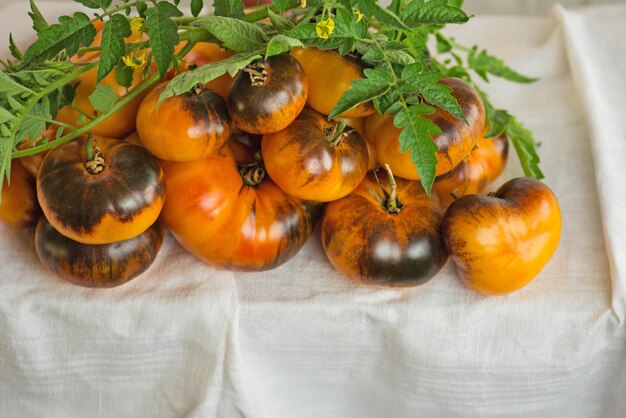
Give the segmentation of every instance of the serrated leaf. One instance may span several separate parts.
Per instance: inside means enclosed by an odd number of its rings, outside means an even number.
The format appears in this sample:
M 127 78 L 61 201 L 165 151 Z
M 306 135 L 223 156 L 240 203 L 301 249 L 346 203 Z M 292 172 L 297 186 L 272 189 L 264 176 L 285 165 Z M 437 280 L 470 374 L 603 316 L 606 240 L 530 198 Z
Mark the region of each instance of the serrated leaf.
M 489 129 L 484 138 L 494 138 L 500 135 L 505 132 L 509 123 L 510 119 L 510 115 L 506 111 L 501 109 L 496 109 L 493 115 L 492 119 L 489 124 Z
M 538 79 L 525 76 L 508 67 L 503 61 L 496 57 L 489 55 L 485 49 L 477 53 L 477 48 L 473 48 L 468 55 L 468 63 L 471 68 L 484 79 L 488 82 L 487 73 L 503 78 L 510 81 L 521 83 L 530 83 L 535 81 Z
M 159 103 L 168 98 L 188 92 L 197 84 L 204 84 L 228 72 L 232 77 L 240 70 L 253 61 L 262 58 L 261 52 L 257 51 L 252 53 L 239 53 L 223 60 L 204 65 L 192 70 L 181 73 L 169 82 L 159 98 Z
M 417 170 L 422 184 L 427 194 L 429 194 L 436 176 L 437 159 L 436 155 L 438 148 L 432 137 L 442 134 L 441 129 L 431 121 L 421 116 L 431 114 L 436 110 L 432 107 L 421 104 L 409 106 L 408 111 L 403 110 L 396 114 L 394 118 L 394 125 L 402 131 L 399 136 L 400 148 L 401 152 L 410 152 L 411 159 Z
M 28 14 L 33 22 L 33 29 L 38 33 L 49 26 L 49 25 L 36 5 L 33 0 L 30 0 L 30 6 L 31 10 Z
M 293 28 L 297 24 L 293 20 L 275 13 L 271 9 L 267 9 L 269 19 L 273 26 L 278 32 L 282 33 L 287 31 Z
M 4 108 L 5 107 L 0 106 L 0 124 L 2 124 L 14 119 L 15 119 L 15 117 L 13 113 Z
M 73 103 L 76 96 L 76 92 L 77 84 L 67 84 L 62 87 L 61 91 L 60 100 L 59 104 L 60 108 L 70 105 Z
M 19 60 L 23 60 L 23 54 L 22 52 L 16 44 L 12 36 L 12 34 L 10 34 L 9 39 L 9 48 L 11 55 L 15 58 Z
M 216 38 L 222 42 L 223 46 L 236 52 L 245 52 L 257 50 L 263 48 L 269 40 L 261 28 L 254 24 L 233 18 L 220 16 L 209 16 L 198 20 L 193 24 L 206 30 Z
M 401 17 L 409 26 L 424 25 L 431 25 L 453 23 L 463 23 L 469 21 L 469 16 L 462 10 L 448 4 L 447 0 L 431 0 L 427 2 L 417 0 L 409 3 L 402 12 Z
M 399 100 L 398 92 L 394 89 L 391 89 L 384 94 L 374 99 L 373 102 L 374 106 L 378 113 L 382 115 L 387 114 L 393 115 L 402 108 L 402 104 Z M 395 112 L 390 112 L 391 108 L 398 105 L 401 107 Z
M 0 72 L 0 90 L 3 94 L 8 96 L 12 96 L 25 93 L 30 94 L 34 94 L 31 90 L 18 83 L 14 80 L 7 74 L 4 72 Z
M 196 17 L 199 15 L 202 9 L 204 4 L 203 0 L 191 0 L 190 8 L 193 16 Z
M 515 117 L 511 116 L 506 129 L 507 135 L 514 147 L 519 158 L 523 171 L 526 176 L 538 179 L 545 178 L 539 167 L 540 158 L 536 152 L 536 143 L 531 131 L 524 127 L 522 123 L 518 121 Z
M 273 37 L 268 43 L 265 56 L 266 58 L 286 52 L 290 51 L 292 49 L 304 46 L 300 40 L 283 35 L 280 34 Z
M 10 139 L 5 137 L 0 137 L 0 204 L 2 203 L 1 199 L 2 195 L 1 191 L 3 186 L 6 186 L 4 179 L 6 178 L 6 182 L 9 183 L 10 181 L 10 170 L 12 150 L 14 145 Z
M 451 6 L 459 8 L 462 8 L 464 0 L 447 0 L 448 5 Z
M 46 121 L 52 119 L 51 114 L 50 116 L 49 102 L 45 101 L 41 103 L 37 103 L 30 108 L 21 120 L 19 125 L 15 129 L 14 143 L 27 139 L 38 139 L 46 128 Z
M 244 14 L 244 9 L 243 2 L 239 0 L 215 0 L 213 3 L 214 12 L 215 16 L 222 16 L 234 18 L 239 19 L 243 18 Z
M 346 91 L 334 107 L 328 117 L 330 119 L 334 118 L 355 107 L 361 103 L 369 101 L 384 94 L 390 89 L 392 80 L 390 75 L 385 71 L 373 69 L 366 69 L 364 71 L 366 78 L 353 80 L 351 83 L 351 88 Z
M 101 9 L 99 8 L 105 9 L 110 6 L 112 0 L 73 0 L 75 1 L 82 4 L 87 7 L 89 8 L 96 9 Z
M 119 98 L 115 93 L 111 86 L 101 84 L 97 84 L 93 93 L 88 97 L 89 101 L 95 110 L 102 113 L 107 113 L 115 104 Z
M 358 6 L 361 13 L 362 13 L 368 18 L 377 20 L 382 23 L 391 27 L 399 29 L 409 29 L 407 25 L 403 22 L 401 18 L 395 14 L 392 10 L 381 7 L 376 0 L 364 0 L 358 2 Z
M 116 78 L 117 83 L 121 86 L 128 88 L 132 85 L 134 77 L 134 69 L 128 66 L 122 61 L 120 61 L 117 66 L 115 70 Z
M 90 45 L 93 41 L 96 34 L 96 29 L 91 23 L 88 16 L 80 12 L 76 12 L 72 17 L 66 16 L 61 16 L 58 24 L 53 25 L 41 30 L 38 35 L 38 39 L 26 50 L 22 64 L 23 67 L 28 67 L 45 61 L 56 56 L 60 52 L 65 49 L 69 56 L 75 55 L 81 45 L 86 46 Z
M 338 49 L 340 54 L 344 55 L 352 51 L 355 46 L 355 40 L 353 36 L 349 34 L 341 34 L 336 32 L 326 39 L 318 38 L 316 31 L 316 23 L 306 23 L 308 24 L 299 25 L 285 33 L 291 37 L 299 39 L 306 45 L 316 47 L 323 50 Z
M 179 43 L 178 27 L 172 18 L 183 16 L 182 12 L 174 5 L 166 1 L 160 1 L 153 7 L 149 8 L 146 12 L 146 18 L 144 23 L 148 31 L 152 52 L 154 58 L 158 68 L 160 77 L 164 78 L 173 60 L 175 46 Z
M 135 7 L 140 17 L 145 18 L 145 14 L 148 7 L 146 3 L 145 2 L 140 0 L 141 1 L 138 1 Z
M 278 12 L 283 13 L 286 9 L 291 8 L 297 6 L 300 2 L 297 0 L 273 0 L 272 2 L 274 7 L 275 7 Z
M 440 54 L 448 52 L 452 50 L 453 48 L 451 43 L 448 39 L 441 35 L 441 34 L 438 33 L 435 35 L 436 39 L 436 49 L 438 54 Z
M 97 83 L 105 77 L 113 70 L 125 53 L 126 47 L 125 38 L 132 35 L 130 24 L 124 16 L 116 14 L 111 16 L 110 20 L 106 22 L 102 31 L 101 46 L 101 52 L 97 75 Z

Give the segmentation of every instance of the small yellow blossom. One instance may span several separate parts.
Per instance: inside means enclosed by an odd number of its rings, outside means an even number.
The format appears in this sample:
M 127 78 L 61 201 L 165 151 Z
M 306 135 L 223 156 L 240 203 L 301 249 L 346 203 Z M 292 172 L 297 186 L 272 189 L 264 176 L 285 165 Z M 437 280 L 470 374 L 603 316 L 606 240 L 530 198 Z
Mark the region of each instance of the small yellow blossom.
M 300 3 L 300 7 L 302 8 L 306 8 L 307 4 L 307 0 L 301 0 Z
M 132 19 L 131 18 L 130 24 L 132 32 L 133 31 L 140 31 L 143 29 L 143 25 L 144 19 L 140 17 L 136 17 Z
M 329 18 L 316 23 L 316 33 L 319 38 L 323 39 L 327 39 L 332 35 L 335 26 L 333 18 Z
M 130 53 L 123 57 L 122 58 L 124 64 L 128 67 L 135 69 L 142 67 L 146 64 L 146 59 L 145 54 L 139 55 L 139 56 L 133 53 Z
M 354 8 L 353 11 L 357 18 L 357 23 L 361 21 L 362 20 L 364 16 L 358 9 Z

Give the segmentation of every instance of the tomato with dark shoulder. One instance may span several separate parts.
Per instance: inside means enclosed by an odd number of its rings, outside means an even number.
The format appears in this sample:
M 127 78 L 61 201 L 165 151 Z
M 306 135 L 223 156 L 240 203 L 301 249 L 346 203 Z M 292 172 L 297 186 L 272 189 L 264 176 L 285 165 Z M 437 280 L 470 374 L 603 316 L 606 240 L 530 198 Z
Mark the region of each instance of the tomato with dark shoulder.
M 337 270 L 358 283 L 382 286 L 416 286 L 427 282 L 442 268 L 447 259 L 447 254 L 438 232 L 442 216 L 436 200 L 428 198 L 419 182 L 397 179 L 394 186 L 384 187 L 390 180 L 383 170 L 376 169 L 370 172 L 358 188 L 345 198 L 329 203 L 322 221 L 322 243 L 328 259 Z
M 105 288 L 114 287 L 123 284 L 145 272 L 152 264 L 160 250 L 164 235 L 164 228 L 159 222 L 155 223 L 144 232 L 131 239 L 113 243 L 100 245 L 81 244 L 62 235 L 43 217 L 37 226 L 35 237 L 35 244 L 37 253 L 44 266 L 54 273 L 72 283 L 86 287 Z
M 431 121 L 441 129 L 442 133 L 433 138 L 438 148 L 437 157 L 436 175 L 439 176 L 450 171 L 471 153 L 478 140 L 482 138 L 485 127 L 485 111 L 482 101 L 474 89 L 465 81 L 455 78 L 444 78 L 438 82 L 452 88 L 452 96 L 456 98 L 466 119 L 467 123 L 454 117 L 446 111 L 438 108 L 433 114 L 422 116 Z M 392 117 L 386 116 L 384 122 L 374 121 L 373 135 L 378 161 L 382 164 L 388 163 L 396 176 L 417 181 L 420 178 L 409 152 L 401 152 L 400 148 L 399 137 L 401 130 L 395 127 Z M 376 128 L 377 123 L 381 123 Z
M 103 244 L 130 239 L 142 233 L 155 222 L 160 213 L 165 197 L 166 186 L 164 176 L 158 161 L 143 148 L 118 140 L 102 138 L 94 140 L 95 148 L 90 160 L 87 155 L 86 139 L 82 138 L 52 149 L 44 158 L 37 179 L 37 193 L 39 202 L 47 219 L 60 233 L 73 240 L 86 244 Z
M 162 212 L 162 220 L 181 245 L 192 254 L 209 265 L 222 269 L 245 271 L 261 271 L 277 267 L 295 255 L 311 235 L 319 213 L 320 205 L 287 195 L 266 175 L 258 152 L 254 158 L 251 152 L 246 152 L 244 143 L 236 143 L 236 153 L 227 148 L 203 160 L 188 162 L 171 162 L 164 166 L 168 187 L 168 196 Z
M 309 81 L 309 93 L 307 101 L 308 106 L 328 116 L 345 92 L 351 88 L 351 81 L 364 78 L 364 65 L 358 58 L 348 55 L 342 56 L 335 50 L 321 50 L 314 47 L 292 49 L 290 53 L 302 65 Z M 371 102 L 365 102 L 343 113 L 338 116 L 350 118 L 363 117 L 372 114 L 375 110 Z
M 323 115 L 307 107 L 289 127 L 276 133 L 264 135 L 262 141 L 262 151 L 268 173 L 280 188 L 290 195 L 304 199 L 325 202 L 344 197 L 357 187 L 365 176 L 368 166 L 368 152 L 366 143 L 356 130 L 350 129 L 342 131 L 337 123 L 328 121 Z
M 41 215 L 41 210 L 37 199 L 35 183 L 35 178 L 20 164 L 18 160 L 11 161 L 10 184 L 4 178 L 2 189 L 2 199 L 0 203 L 0 222 L 5 225 L 14 228 L 21 228 L 35 226 Z
M 261 134 L 277 132 L 287 127 L 298 115 L 304 107 L 308 92 L 308 81 L 303 69 L 298 62 L 288 54 L 281 54 L 262 60 L 257 60 L 248 65 L 237 75 L 229 93 L 227 101 L 229 112 L 234 123 L 244 131 L 255 134 Z
M 137 133 L 142 144 L 155 156 L 162 160 L 175 161 L 190 161 L 204 158 L 214 153 L 223 147 L 230 136 L 231 130 L 231 121 L 224 101 L 219 95 L 204 87 L 198 86 L 188 92 L 178 96 L 171 97 L 158 104 L 159 96 L 167 86 L 167 82 L 161 84 L 151 91 L 141 104 L 137 116 Z

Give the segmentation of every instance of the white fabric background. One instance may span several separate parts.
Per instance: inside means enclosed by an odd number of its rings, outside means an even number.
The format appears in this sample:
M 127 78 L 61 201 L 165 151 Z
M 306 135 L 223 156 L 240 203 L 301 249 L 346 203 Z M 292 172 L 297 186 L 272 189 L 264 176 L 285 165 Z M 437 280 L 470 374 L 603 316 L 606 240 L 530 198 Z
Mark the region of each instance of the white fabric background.
M 144 276 L 113 290 L 89 290 L 67 284 L 44 270 L 35 256 L 31 235 L 0 228 L 0 417 L 317 417 L 623 417 L 626 413 L 626 341 L 624 330 L 626 235 L 623 180 L 626 176 L 625 153 L 624 83 L 626 6 L 607 6 L 573 11 L 555 10 L 555 19 L 480 16 L 450 32 L 467 44 L 479 43 L 521 71 L 542 78 L 536 84 L 521 86 L 496 80 L 486 87 L 495 103 L 512 111 L 530 127 L 542 143 L 540 150 L 547 182 L 557 194 L 563 211 L 563 237 L 557 253 L 538 278 L 525 289 L 505 297 L 482 297 L 461 286 L 450 264 L 430 283 L 417 289 L 381 290 L 355 287 L 334 272 L 325 259 L 316 235 L 295 259 L 273 272 L 254 274 L 220 273 L 198 262 L 169 237 L 154 266 Z M 31 35 L 25 12 L 27 4 L 20 2 L 0 8 L 0 40 L 13 32 L 19 42 L 27 42 Z M 67 3 L 41 3 L 46 16 L 67 11 Z M 502 180 L 522 174 L 514 157 Z

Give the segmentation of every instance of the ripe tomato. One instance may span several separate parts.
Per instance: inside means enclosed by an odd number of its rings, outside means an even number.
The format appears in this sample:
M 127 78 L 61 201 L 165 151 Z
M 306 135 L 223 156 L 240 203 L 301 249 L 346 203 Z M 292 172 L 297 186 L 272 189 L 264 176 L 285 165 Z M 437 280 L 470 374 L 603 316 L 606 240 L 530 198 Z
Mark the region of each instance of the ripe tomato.
M 288 54 L 280 54 L 267 59 L 253 62 L 238 74 L 229 93 L 227 101 L 230 114 L 232 119 L 237 126 L 244 131 L 256 134 L 262 134 L 276 132 L 287 127 L 297 116 L 305 106 L 308 89 L 308 81 L 303 69 L 297 61 Z
M 20 228 L 34 226 L 38 221 L 41 215 L 41 210 L 36 195 L 35 178 L 16 160 L 11 161 L 11 182 L 9 186 L 4 178 L 2 190 L 2 200 L 0 204 L 0 222 L 12 228 Z
M 437 195 L 441 204 L 444 208 L 450 205 L 455 198 L 453 196 L 459 197 L 471 194 L 483 194 L 487 188 L 502 172 L 506 165 L 508 153 L 508 141 L 506 135 L 503 134 L 495 138 L 484 138 L 478 141 L 476 147 L 471 154 L 451 171 L 438 178 L 433 185 L 433 190 Z
M 561 214 L 557 199 L 549 188 L 542 182 L 528 178 L 518 178 L 505 183 L 493 196 L 469 195 L 460 198 L 450 205 L 445 214 L 442 224 L 442 235 L 446 246 L 455 264 L 459 275 L 466 286 L 483 294 L 506 294 L 519 289 L 527 284 L 538 274 L 553 255 L 559 243 L 561 230 Z
M 206 64 L 220 61 L 232 56 L 234 52 L 223 48 L 214 43 L 198 42 L 183 59 L 184 64 L 178 68 L 178 73 L 183 72 L 193 68 L 202 66 Z M 218 94 L 225 100 L 227 97 L 233 82 L 233 78 L 227 73 L 205 84 L 206 87 Z
M 453 88 L 452 94 L 457 100 L 466 118 L 467 123 L 457 119 L 444 110 L 438 109 L 432 114 L 423 116 L 439 126 L 443 133 L 433 138 L 438 147 L 436 175 L 439 176 L 450 171 L 470 154 L 476 143 L 483 136 L 485 123 L 485 111 L 481 99 L 469 84 L 457 78 L 444 78 L 439 82 Z M 385 117 L 385 121 L 375 130 L 376 123 L 372 120 L 377 158 L 381 164 L 388 163 L 396 176 L 418 181 L 419 175 L 411 159 L 409 152 L 401 153 L 398 138 L 401 130 L 393 126 L 393 117 Z
M 368 155 L 366 143 L 354 129 L 343 133 L 336 131 L 337 124 L 330 122 L 321 114 L 307 107 L 289 127 L 276 133 L 264 135 L 262 139 L 262 151 L 268 173 L 280 188 L 289 194 L 303 199 L 324 202 L 335 200 L 348 194 L 357 187 L 367 173 Z
M 164 228 L 160 223 L 156 222 L 144 232 L 133 238 L 124 241 L 101 245 L 81 244 L 64 236 L 54 229 L 55 228 L 42 216 L 35 233 L 35 241 L 37 253 L 41 261 L 48 269 L 72 283 L 83 286 L 101 288 L 118 286 L 138 276 L 150 267 L 159 252 L 164 236 Z
M 51 150 L 43 160 L 37 179 L 37 195 L 45 216 L 60 233 L 73 240 L 86 244 L 105 244 L 130 239 L 144 232 L 158 217 L 165 198 L 165 180 L 158 161 L 143 148 L 126 143 L 122 141 L 103 138 L 97 140 L 103 161 L 103 169 L 100 173 L 86 166 L 92 166 L 87 160 L 85 138 L 68 143 Z M 95 164 L 99 169 L 102 165 Z
M 363 78 L 364 64 L 357 58 L 350 56 L 342 56 L 335 50 L 320 50 L 314 47 L 292 49 L 290 53 L 303 67 L 309 81 L 309 94 L 307 100 L 308 105 L 322 114 L 329 115 L 332 110 L 344 93 L 351 88 L 350 83 L 354 80 Z M 370 101 L 345 112 L 339 116 L 350 118 L 362 117 L 372 114 L 375 110 Z
M 419 182 L 397 179 L 395 196 L 393 189 L 381 191 L 381 184 L 388 182 L 388 176 L 378 169 L 369 173 L 363 182 L 348 196 L 328 204 L 322 223 L 322 243 L 328 259 L 336 269 L 358 283 L 386 286 L 415 286 L 427 282 L 442 268 L 447 259 L 447 254 L 439 235 L 439 227 L 442 215 L 435 201 L 428 198 Z M 378 197 L 372 194 L 379 193 Z
M 162 160 L 175 161 L 190 161 L 204 158 L 220 149 L 227 141 L 231 132 L 231 124 L 226 105 L 221 97 L 207 88 L 197 87 L 191 91 L 178 96 L 170 97 L 157 106 L 160 94 L 166 87 L 167 81 L 153 89 L 141 104 L 137 116 L 137 133 L 142 144 L 154 155 Z
M 336 121 L 342 121 L 349 127 L 356 130 L 366 142 L 368 153 L 368 171 L 373 169 L 379 164 L 376 158 L 375 149 L 372 142 L 369 140 L 365 134 L 366 130 L 365 131 L 366 118 L 337 118 Z
M 293 257 L 310 236 L 317 219 L 319 205 L 289 196 L 279 189 L 265 173 L 261 165 L 247 154 L 247 159 L 236 160 L 233 153 L 228 147 L 204 160 L 189 162 L 172 162 L 164 166 L 168 187 L 168 198 L 163 208 L 162 219 L 182 246 L 201 260 L 217 268 L 248 271 L 260 271 L 274 268 Z M 238 143 L 237 156 L 242 157 L 246 154 Z

